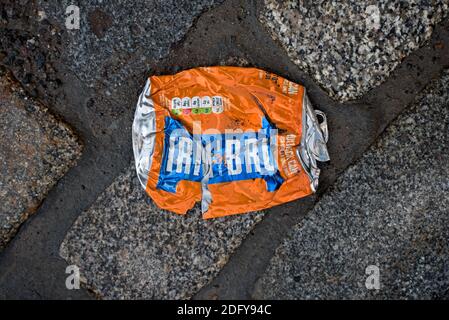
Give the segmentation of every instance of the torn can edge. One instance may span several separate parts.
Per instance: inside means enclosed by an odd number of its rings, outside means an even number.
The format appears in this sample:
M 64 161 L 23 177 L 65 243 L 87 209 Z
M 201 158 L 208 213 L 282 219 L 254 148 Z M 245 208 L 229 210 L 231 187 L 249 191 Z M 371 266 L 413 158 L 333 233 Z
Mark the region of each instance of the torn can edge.
M 152 162 L 156 135 L 155 137 L 156 129 L 156 116 L 153 101 L 151 97 L 151 83 L 150 78 L 148 78 L 144 88 L 138 99 L 132 127 L 132 139 L 135 164 L 138 178 L 145 191 L 148 181 L 148 177 Z

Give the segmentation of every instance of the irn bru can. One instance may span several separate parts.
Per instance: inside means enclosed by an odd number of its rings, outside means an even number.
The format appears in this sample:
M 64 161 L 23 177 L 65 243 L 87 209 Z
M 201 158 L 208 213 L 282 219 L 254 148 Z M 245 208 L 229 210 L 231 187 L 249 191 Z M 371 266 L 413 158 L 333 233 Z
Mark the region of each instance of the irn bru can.
M 279 76 L 254 68 L 226 67 L 205 67 L 183 71 L 174 75 L 150 76 L 138 101 L 132 130 L 134 155 L 137 173 L 142 186 L 158 206 L 178 214 L 184 214 L 200 201 L 204 219 L 261 210 L 309 195 L 316 191 L 320 171 L 317 166 L 317 161 L 329 161 L 326 145 L 328 135 L 325 115 L 311 106 L 304 87 Z

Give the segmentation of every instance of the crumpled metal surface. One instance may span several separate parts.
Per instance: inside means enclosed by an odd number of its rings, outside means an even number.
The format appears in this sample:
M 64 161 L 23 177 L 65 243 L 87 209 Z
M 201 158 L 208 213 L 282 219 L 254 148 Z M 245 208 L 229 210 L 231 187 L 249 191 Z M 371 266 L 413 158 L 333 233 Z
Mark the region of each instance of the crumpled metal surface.
M 204 218 L 211 218 L 263 209 L 306 196 L 317 190 L 320 171 L 317 162 L 330 160 L 326 145 L 328 138 L 327 120 L 323 112 L 313 109 L 304 87 L 279 76 L 256 68 L 222 67 L 207 67 L 187 70 L 174 75 L 153 76 L 148 79 L 137 104 L 132 130 L 133 146 L 137 174 L 142 186 L 159 207 L 184 215 L 196 202 L 200 202 Z
M 303 167 L 311 179 L 311 186 L 314 193 L 317 189 L 320 171 L 317 164 L 317 161 L 324 162 L 331 160 L 330 159 L 326 145 L 328 137 L 327 119 L 323 111 L 318 110 L 314 110 L 307 95 L 304 95 L 303 106 L 303 126 L 301 144 L 297 149 L 297 154 Z M 317 115 L 322 118 L 321 124 L 317 119 Z

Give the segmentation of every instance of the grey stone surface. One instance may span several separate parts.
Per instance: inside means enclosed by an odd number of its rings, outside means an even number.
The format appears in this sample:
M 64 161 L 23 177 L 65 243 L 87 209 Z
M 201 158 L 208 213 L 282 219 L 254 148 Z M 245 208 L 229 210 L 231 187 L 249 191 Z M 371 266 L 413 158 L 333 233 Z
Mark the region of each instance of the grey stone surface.
M 401 298 L 432 299 L 449 297 L 449 97 L 449 71 L 439 80 L 432 84 L 414 106 L 399 117 L 386 131 L 378 142 L 354 165 L 350 167 L 301 223 L 297 225 L 278 249 L 265 274 L 257 284 L 254 293 L 257 298 L 293 299 L 300 298 L 342 298 L 383 299 Z M 380 271 L 380 290 L 367 290 L 365 286 L 366 277 L 365 270 L 368 265 L 377 265 Z
M 0 204 L 0 251 L 4 248 L 22 223 L 35 211 L 50 189 L 75 162 L 81 152 L 81 144 L 69 127 L 48 113 L 46 108 L 28 97 L 21 88 L 5 71 L 0 68 Z
M 384 81 L 405 56 L 429 39 L 435 25 L 447 15 L 449 0 L 415 0 L 411 1 L 393 0 L 370 1 L 362 0 L 347 1 L 327 0 L 311 1 L 307 0 L 293 1 L 265 0 L 265 5 L 262 9 L 260 19 L 275 39 L 279 41 L 296 64 L 309 72 L 318 83 L 333 97 L 340 100 L 347 100 L 357 98 Z
M 83 283 L 99 297 L 107 299 L 187 299 L 213 278 L 226 262 L 229 256 L 253 227 L 264 216 L 261 212 L 208 220 L 202 220 L 199 208 L 195 208 L 183 216 L 159 209 L 145 193 L 136 177 L 134 165 L 131 165 L 98 199 L 93 206 L 81 215 L 69 232 L 60 249 L 61 256 L 71 264 L 79 266 Z
M 67 50 L 63 53 L 67 65 L 81 80 L 86 81 L 93 86 L 95 81 L 106 81 L 109 86 L 108 90 L 112 90 L 126 80 L 129 74 L 135 74 L 136 70 L 148 72 L 149 61 L 161 59 L 167 55 L 171 47 L 185 35 L 197 16 L 214 5 L 224 0 L 197 0 L 193 1 L 181 0 L 122 1 L 118 0 L 109 1 L 97 0 L 82 0 L 75 2 L 80 11 L 80 30 L 63 30 L 62 40 Z M 66 7 L 75 3 L 68 0 L 62 1 L 38 1 L 38 11 L 50 21 L 54 21 L 63 26 L 69 14 L 65 14 Z

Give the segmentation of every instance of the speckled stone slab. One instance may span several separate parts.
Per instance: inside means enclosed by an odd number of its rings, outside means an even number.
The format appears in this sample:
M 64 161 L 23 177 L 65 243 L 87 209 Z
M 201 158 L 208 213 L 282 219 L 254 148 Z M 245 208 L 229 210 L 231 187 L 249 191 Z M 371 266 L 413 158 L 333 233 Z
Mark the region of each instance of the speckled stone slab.
M 112 91 L 123 84 L 129 76 L 138 73 L 148 72 L 148 65 L 151 60 L 158 60 L 168 55 L 170 48 L 186 34 L 196 18 L 203 12 L 224 1 L 222 0 L 111 0 L 80 0 L 75 2 L 70 0 L 54 1 L 47 1 L 39 0 L 37 4 L 40 15 L 52 22 L 56 21 L 63 27 L 60 31 L 63 43 L 66 47 L 64 55 L 66 65 L 82 80 L 92 85 L 97 81 L 105 81 L 108 85 L 108 90 Z M 73 10 L 68 9 L 68 14 L 64 14 L 67 7 L 75 3 L 79 9 L 79 29 L 64 30 L 68 17 L 75 14 Z
M 356 164 L 349 168 L 309 214 L 301 224 L 297 225 L 278 249 L 266 273 L 257 284 L 254 296 L 258 298 L 279 298 L 362 299 L 407 298 L 422 299 L 449 298 L 449 90 L 449 71 L 443 77 L 432 85 L 413 107 L 400 116 L 386 131 L 381 138 Z M 364 273 L 369 265 L 378 266 L 380 274 L 380 290 L 367 290 L 365 283 L 368 276 Z
M 325 0 L 290 0 L 286 1 L 274 0 L 266 0 L 259 19 L 270 32 L 273 38 L 279 41 L 296 64 L 310 73 L 317 82 L 333 97 L 342 101 L 357 98 L 383 82 L 401 61 L 409 53 L 423 44 L 431 36 L 434 26 L 447 15 L 449 0 L 415 0 L 411 1 L 393 0 L 355 0 L 351 1 Z
M 194 209 L 182 216 L 159 209 L 145 193 L 137 178 L 133 164 L 98 198 L 91 208 L 81 215 L 67 235 L 60 249 L 61 256 L 70 263 L 79 266 L 83 283 L 101 298 L 110 299 L 184 299 L 189 298 L 214 277 L 227 261 L 230 255 L 240 244 L 256 223 L 262 219 L 263 213 L 253 213 L 209 220 L 202 220 L 199 208 Z
M 4 248 L 22 223 L 35 211 L 50 189 L 65 173 L 70 167 L 74 165 L 81 152 L 81 144 L 71 129 L 51 115 L 44 106 L 29 98 L 13 79 L 4 71 L 0 68 L 0 208 L 0 251 Z

